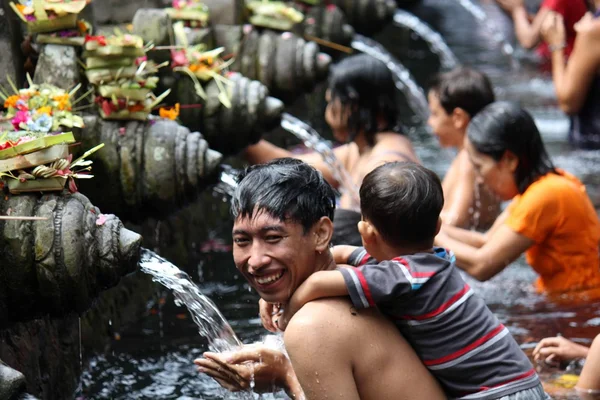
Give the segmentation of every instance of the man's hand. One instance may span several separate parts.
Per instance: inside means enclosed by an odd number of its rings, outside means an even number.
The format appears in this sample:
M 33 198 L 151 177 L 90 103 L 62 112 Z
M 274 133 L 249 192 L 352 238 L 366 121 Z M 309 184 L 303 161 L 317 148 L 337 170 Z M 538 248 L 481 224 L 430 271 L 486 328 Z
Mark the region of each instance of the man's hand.
M 561 361 L 568 361 L 579 358 L 586 358 L 589 350 L 587 347 L 577 344 L 569 340 L 559 336 L 559 337 L 546 338 L 540 341 L 533 351 L 534 360 L 538 361 L 542 360 L 549 364 L 559 363 Z
M 558 47 L 566 45 L 566 34 L 563 17 L 559 14 L 555 12 L 550 11 L 542 23 L 540 32 L 542 37 L 546 43 L 550 46 Z
M 282 312 L 281 308 L 279 304 L 272 304 L 260 299 L 259 302 L 259 313 L 263 327 L 267 330 L 274 333 L 278 332 L 277 321 L 281 316 Z
M 524 8 L 524 1 L 522 0 L 496 0 L 497 4 L 506 12 L 510 14 L 512 14 L 516 9 L 520 8 Z
M 280 389 L 290 390 L 290 381 L 295 381 L 295 375 L 289 359 L 281 352 L 261 345 L 246 345 L 242 350 L 235 352 L 214 353 L 208 352 L 203 354 L 205 358 L 196 359 L 193 363 L 198 366 L 198 372 L 207 374 L 216 380 L 223 387 L 233 392 L 251 389 L 251 383 L 254 383 L 253 391 L 257 393 L 274 392 Z

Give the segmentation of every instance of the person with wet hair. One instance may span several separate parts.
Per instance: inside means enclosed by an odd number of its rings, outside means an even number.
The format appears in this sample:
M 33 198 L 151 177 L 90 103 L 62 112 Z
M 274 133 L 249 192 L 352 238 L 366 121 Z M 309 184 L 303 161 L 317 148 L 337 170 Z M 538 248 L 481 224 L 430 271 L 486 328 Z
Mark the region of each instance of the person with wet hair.
M 256 392 L 273 392 L 283 388 L 294 399 L 329 400 L 334 398 L 348 400 L 368 399 L 387 400 L 445 400 L 439 385 L 392 323 L 376 310 L 354 310 L 347 299 L 339 298 L 315 301 L 304 306 L 289 324 L 284 336 L 284 343 L 289 359 L 280 351 L 261 345 L 248 345 L 238 351 L 219 353 L 205 353 L 204 357 L 195 361 L 199 371 L 213 377 L 224 387 L 233 391 L 252 389 Z M 333 225 L 332 220 L 335 201 L 333 189 L 320 172 L 302 161 L 288 158 L 250 167 L 242 176 L 233 198 L 231 210 L 234 217 L 233 236 L 233 256 L 237 268 L 265 302 L 286 304 L 302 283 L 313 273 L 336 268 L 330 248 Z
M 446 148 L 456 148 L 458 152 L 447 172 L 442 183 L 445 201 L 441 216 L 444 223 L 449 225 L 480 230 L 489 228 L 499 213 L 499 201 L 486 187 L 476 180 L 476 175 L 464 146 L 464 140 L 469 122 L 480 110 L 495 100 L 495 96 L 491 83 L 486 75 L 478 71 L 463 66 L 451 71 L 439 74 L 432 80 L 428 95 L 430 115 L 427 123 L 439 141 L 440 146 Z
M 332 250 L 336 264 L 348 264 L 353 267 L 313 272 L 295 291 L 277 322 L 279 328 L 285 331 L 288 321 L 294 322 L 293 315 L 306 304 L 317 299 L 344 296 L 349 296 L 356 310 L 378 308 L 395 323 L 401 333 L 413 347 L 425 365 L 441 384 L 449 399 L 513 399 L 544 400 L 548 398 L 533 367 L 512 336 L 487 307 L 484 302 L 465 282 L 453 264 L 453 254 L 442 248 L 432 246 L 441 222 L 439 217 L 444 201 L 441 182 L 433 171 L 412 162 L 391 162 L 376 168 L 365 177 L 360 190 L 361 210 L 363 218 L 358 227 L 365 247 L 337 246 Z
M 573 51 L 568 60 L 565 45 L 568 41 L 568 32 L 565 28 L 566 20 L 559 14 L 550 12 L 544 21 L 542 28 L 542 36 L 552 47 L 552 72 L 555 89 L 560 108 L 570 116 L 571 122 L 569 132 L 569 138 L 572 144 L 582 149 L 600 149 L 600 18 L 600 0 L 588 1 L 591 11 L 575 25 L 575 29 L 578 33 Z
M 585 186 L 574 176 L 554 166 L 546 151 L 538 130 L 531 115 L 519 106 L 508 102 L 496 102 L 486 107 L 473 118 L 468 128 L 465 146 L 478 177 L 498 196 L 504 201 L 513 200 L 487 232 L 481 233 L 444 225 L 436 238 L 436 244 L 453 249 L 457 259 L 456 265 L 478 280 L 484 281 L 493 277 L 524 253 L 528 262 L 539 276 L 537 283 L 537 290 L 554 294 L 577 292 L 600 287 L 600 264 L 599 257 L 600 225 L 595 209 L 586 192 Z
M 541 34 L 543 21 L 549 14 L 554 13 L 561 15 L 565 23 L 566 33 L 565 39 L 561 44 L 567 57 L 573 50 L 576 34 L 574 26 L 585 14 L 587 10 L 585 0 L 543 0 L 538 11 L 534 16 L 530 16 L 525 6 L 525 0 L 495 0 L 510 16 L 514 23 L 515 34 L 521 46 L 527 49 L 531 49 L 537 46 L 537 53 L 545 60 L 551 59 L 551 54 L 556 48 L 556 44 L 550 42 Z
M 324 118 L 332 131 L 335 140 L 343 144 L 334 149 L 335 156 L 348 172 L 351 178 L 353 187 L 343 191 L 336 212 L 336 222 L 333 242 L 360 245 L 360 236 L 355 227 L 360 218 L 358 196 L 356 191 L 365 175 L 379 165 L 388 161 L 418 161 L 410 140 L 400 133 L 397 95 L 397 91 L 392 74 L 384 63 L 366 55 L 362 54 L 348 57 L 332 67 L 326 94 L 327 105 Z M 341 189 L 341 182 L 337 182 L 330 168 L 323 160 L 321 155 L 315 152 L 299 155 L 295 155 L 264 140 L 245 149 L 245 157 L 252 164 L 264 163 L 276 158 L 293 157 L 303 160 L 321 171 L 329 183 L 336 189 Z

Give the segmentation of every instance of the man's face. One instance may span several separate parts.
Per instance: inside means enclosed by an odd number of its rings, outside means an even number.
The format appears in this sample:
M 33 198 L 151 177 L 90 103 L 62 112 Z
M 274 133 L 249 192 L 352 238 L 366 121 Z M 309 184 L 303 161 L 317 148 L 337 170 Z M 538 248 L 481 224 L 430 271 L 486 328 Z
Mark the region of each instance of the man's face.
M 257 211 L 252 218 L 236 218 L 233 229 L 233 255 L 236 266 L 252 286 L 265 301 L 272 303 L 286 303 L 297 288 L 315 270 L 316 260 L 316 251 L 314 237 L 312 230 L 304 234 L 303 228 L 300 223 L 288 221 L 283 222 L 265 212 Z

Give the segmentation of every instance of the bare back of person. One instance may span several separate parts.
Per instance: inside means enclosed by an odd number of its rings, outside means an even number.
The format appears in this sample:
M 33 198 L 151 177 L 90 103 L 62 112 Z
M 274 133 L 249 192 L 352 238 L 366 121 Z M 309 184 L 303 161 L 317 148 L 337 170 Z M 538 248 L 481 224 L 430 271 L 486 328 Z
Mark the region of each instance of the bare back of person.
M 375 309 L 356 311 L 348 300 L 340 298 L 331 298 L 314 301 L 307 304 L 293 317 L 285 332 L 285 345 L 295 371 L 307 399 L 312 400 L 331 399 L 360 400 L 441 400 L 446 398 L 436 381 L 423 365 L 419 358 L 394 325 Z
M 382 132 L 375 135 L 375 145 L 361 153 L 357 144 L 353 142 L 342 146 L 336 150 L 336 155 L 349 173 L 356 188 L 360 187 L 362 181 L 367 174 L 380 165 L 386 162 L 397 161 L 407 161 L 420 162 L 409 139 L 400 134 L 392 132 Z M 340 204 L 341 208 L 352 209 L 356 209 L 359 204 L 354 204 L 350 194 L 343 194 L 340 200 Z
M 500 200 L 484 185 L 478 179 L 465 149 L 461 149 L 451 164 L 443 180 L 442 184 L 444 195 L 444 207 L 441 214 L 442 220 L 447 224 L 468 229 L 486 230 L 493 224 L 500 212 Z

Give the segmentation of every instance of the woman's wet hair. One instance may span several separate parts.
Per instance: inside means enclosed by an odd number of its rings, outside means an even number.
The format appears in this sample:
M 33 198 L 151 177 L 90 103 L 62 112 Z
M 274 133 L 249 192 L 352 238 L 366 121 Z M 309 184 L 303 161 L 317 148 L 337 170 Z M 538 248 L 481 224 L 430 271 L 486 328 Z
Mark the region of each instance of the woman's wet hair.
M 495 96 L 492 85 L 488 77 L 484 74 L 478 71 L 465 67 L 460 67 L 450 71 L 436 75 L 432 80 L 430 85 L 430 89 L 439 99 L 441 105 L 447 114 L 451 114 L 457 108 L 463 109 L 471 118 L 489 104 L 495 101 Z
M 329 80 L 330 101 L 340 101 L 342 111 L 346 109 L 350 110 L 347 126 L 349 134 L 349 141 L 353 140 L 360 131 L 364 132 L 368 143 L 373 146 L 375 133 L 389 131 L 400 132 L 399 116 L 397 100 L 397 91 L 392 74 L 384 63 L 364 54 L 349 56 L 333 67 Z
M 387 244 L 394 246 L 421 246 L 427 248 L 432 246 L 434 238 L 437 233 L 438 221 L 444 202 L 442 186 L 439 177 L 432 171 L 418 164 L 411 162 L 389 162 L 378 167 L 365 176 L 360 189 L 361 212 L 364 218 L 376 228 Z
M 518 159 L 518 165 L 515 172 L 515 180 L 520 193 L 524 193 L 528 186 L 546 173 L 557 172 L 547 153 L 538 129 L 531 115 L 518 105 L 508 102 L 497 102 L 487 106 L 472 119 L 467 130 L 467 138 L 478 152 L 489 156 L 498 162 L 510 150 Z
M 329 217 L 333 222 L 335 205 L 335 192 L 331 186 L 316 169 L 299 160 L 291 158 L 280 158 L 267 163 L 248 167 L 239 177 L 239 183 L 231 202 L 231 212 L 234 218 L 254 218 L 259 212 L 264 212 L 282 221 L 291 221 L 301 223 L 306 234 L 321 217 Z

